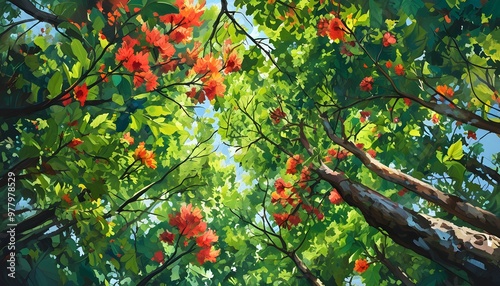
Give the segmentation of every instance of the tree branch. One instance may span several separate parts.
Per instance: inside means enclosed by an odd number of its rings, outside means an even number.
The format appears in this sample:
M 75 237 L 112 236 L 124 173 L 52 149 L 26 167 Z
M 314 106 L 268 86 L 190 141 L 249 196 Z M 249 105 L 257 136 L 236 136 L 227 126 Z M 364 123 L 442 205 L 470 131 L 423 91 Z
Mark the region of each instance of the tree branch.
M 474 206 L 467 202 L 456 196 L 444 193 L 427 183 L 413 177 L 398 170 L 388 167 L 372 157 L 362 149 L 356 147 L 352 142 L 346 141 L 335 135 L 327 119 L 323 118 L 323 126 L 329 138 L 335 143 L 343 147 L 355 155 L 367 168 L 376 173 L 379 177 L 402 186 L 429 201 L 438 205 L 449 213 L 472 225 L 484 230 L 490 233 L 500 237 L 500 220 L 497 216 L 490 212 Z
M 500 284 L 500 238 L 465 227 L 460 227 L 448 221 L 418 213 L 394 202 L 368 187 L 350 180 L 342 173 L 334 171 L 323 164 L 315 170 L 318 175 L 334 187 L 348 204 L 359 209 L 369 224 L 374 227 L 385 230 L 391 239 L 402 246 L 434 261 L 448 268 L 457 268 L 466 272 L 473 284 L 482 285 Z
M 7 0 L 10 2 L 26 13 L 38 20 L 41 21 L 46 22 L 55 26 L 57 26 L 63 22 L 65 22 L 57 16 L 40 10 L 36 8 L 34 4 L 28 0 Z

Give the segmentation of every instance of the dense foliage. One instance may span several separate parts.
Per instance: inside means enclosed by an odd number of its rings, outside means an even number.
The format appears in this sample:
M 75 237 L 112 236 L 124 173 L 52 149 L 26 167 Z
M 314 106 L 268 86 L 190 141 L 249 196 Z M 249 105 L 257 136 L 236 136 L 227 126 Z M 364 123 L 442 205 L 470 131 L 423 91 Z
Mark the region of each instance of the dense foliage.
M 0 116 L 1 192 L 6 201 L 1 236 L 3 279 L 7 285 L 288 285 L 333 285 L 365 283 L 369 285 L 458 285 L 500 283 L 500 155 L 498 147 L 500 131 L 500 3 L 491 0 L 387 1 L 225 1 L 207 4 L 190 0 L 138 0 L 58 1 L 0 0 L 2 15 L 0 33 Z

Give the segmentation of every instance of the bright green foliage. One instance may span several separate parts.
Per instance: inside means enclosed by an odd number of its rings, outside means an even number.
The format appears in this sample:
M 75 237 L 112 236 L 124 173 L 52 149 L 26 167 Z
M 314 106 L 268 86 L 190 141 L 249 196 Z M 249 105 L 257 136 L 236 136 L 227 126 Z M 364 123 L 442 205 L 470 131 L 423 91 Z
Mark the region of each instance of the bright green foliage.
M 198 2 L 153 0 L 101 1 L 41 1 L 49 15 L 48 24 L 17 23 L 20 9 L 10 4 L 23 1 L 0 1 L 3 17 L 0 21 L 0 141 L 2 192 L 7 199 L 7 172 L 16 174 L 16 280 L 2 275 L 6 283 L 28 281 L 29 285 L 144 285 L 295 285 L 314 284 L 313 276 L 325 285 L 359 284 L 374 285 L 401 285 L 401 274 L 417 285 L 472 284 L 467 272 L 444 259 L 427 259 L 398 242 L 393 234 L 371 226 L 374 219 L 358 210 L 364 201 L 345 203 L 328 182 L 315 173 L 322 164 L 373 190 L 408 209 L 487 233 L 481 228 L 467 224 L 458 217 L 377 173 L 359 156 L 334 143 L 329 135 L 351 142 L 391 170 L 395 169 L 496 215 L 500 216 L 498 135 L 500 128 L 499 61 L 499 8 L 495 1 L 272 1 L 234 1 L 234 8 L 222 0 L 219 6 L 202 7 Z M 176 228 L 171 220 L 188 204 L 200 209 L 203 223 L 219 237 L 210 250 L 220 252 L 212 262 L 197 262 L 203 248 L 197 239 Z M 356 271 L 356 261 L 364 258 L 370 264 L 366 271 Z M 166 230 L 176 235 L 171 242 L 160 241 Z M 5 237 L 1 237 L 3 255 L 8 255 Z M 389 206 L 378 206 L 377 212 L 385 212 Z M 181 15 L 175 25 L 172 16 Z

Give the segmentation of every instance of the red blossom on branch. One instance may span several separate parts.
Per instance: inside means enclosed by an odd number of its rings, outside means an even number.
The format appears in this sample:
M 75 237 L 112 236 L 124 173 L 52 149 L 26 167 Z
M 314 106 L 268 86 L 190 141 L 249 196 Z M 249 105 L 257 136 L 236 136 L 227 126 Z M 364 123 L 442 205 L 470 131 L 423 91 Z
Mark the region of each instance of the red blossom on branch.
M 368 92 L 372 90 L 374 82 L 373 77 L 369 76 L 371 77 L 365 77 L 361 82 L 359 86 L 362 91 L 366 91 Z
M 357 259 L 355 262 L 354 271 L 355 271 L 361 274 L 366 271 L 369 267 L 369 264 L 366 259 Z
M 394 35 L 393 36 L 390 32 L 386 32 L 383 37 L 382 42 L 382 43 L 384 47 L 388 47 L 396 43 L 397 41 Z

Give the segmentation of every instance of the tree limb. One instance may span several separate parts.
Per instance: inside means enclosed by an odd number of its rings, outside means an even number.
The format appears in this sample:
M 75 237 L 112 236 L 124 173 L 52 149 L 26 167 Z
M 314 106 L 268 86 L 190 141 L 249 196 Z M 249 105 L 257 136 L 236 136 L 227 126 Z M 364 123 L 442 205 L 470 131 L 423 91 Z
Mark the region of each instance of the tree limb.
M 323 118 L 323 126 L 329 138 L 335 143 L 346 149 L 352 153 L 369 169 L 374 172 L 380 177 L 388 181 L 398 184 L 411 191 L 428 201 L 434 203 L 442 208 L 449 213 L 472 225 L 484 230 L 490 233 L 500 237 L 500 220 L 497 216 L 490 212 L 474 206 L 467 202 L 456 196 L 444 193 L 431 185 L 415 178 L 398 170 L 388 167 L 372 157 L 365 151 L 357 147 L 351 142 L 342 139 L 335 135 L 327 119 Z
M 57 16 L 38 9 L 36 7 L 33 3 L 28 0 L 7 0 L 10 2 L 26 13 L 38 20 L 41 21 L 46 22 L 55 26 L 57 26 L 63 22 L 65 22 Z
M 457 268 L 466 272 L 473 284 L 482 285 L 500 284 L 500 238 L 465 227 L 460 227 L 448 221 L 418 213 L 394 202 L 368 187 L 350 180 L 342 173 L 334 171 L 323 164 L 315 170 L 319 176 L 334 187 L 348 204 L 359 209 L 370 226 L 385 230 L 391 239 L 402 246 L 434 261 L 448 268 Z

